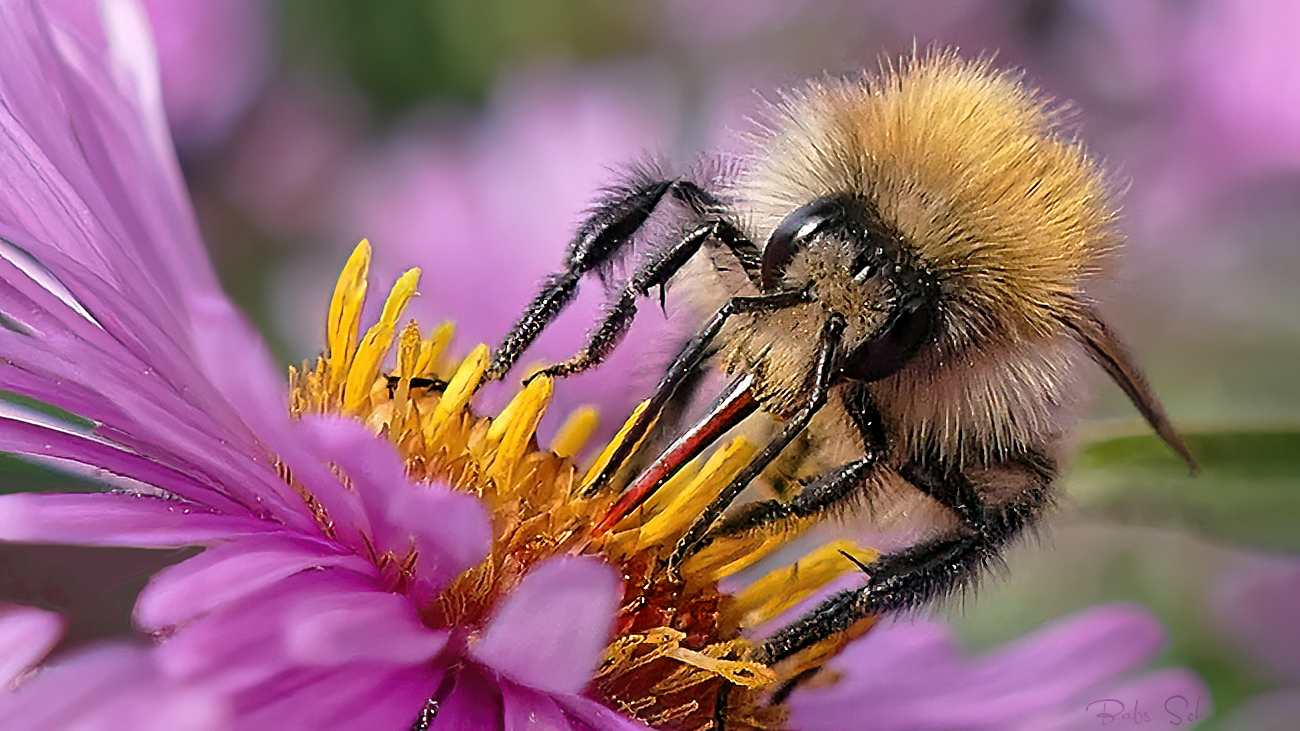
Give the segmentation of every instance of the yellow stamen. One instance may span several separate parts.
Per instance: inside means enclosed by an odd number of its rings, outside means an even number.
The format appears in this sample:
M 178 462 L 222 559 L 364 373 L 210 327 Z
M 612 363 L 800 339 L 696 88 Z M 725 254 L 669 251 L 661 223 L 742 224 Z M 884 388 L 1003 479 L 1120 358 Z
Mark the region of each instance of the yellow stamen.
M 651 545 L 670 545 L 682 535 L 706 507 L 752 459 L 757 452 L 757 447 L 743 437 L 737 437 L 722 449 L 712 455 L 698 475 L 683 488 L 678 488 L 677 494 L 669 496 L 666 507 L 656 513 L 640 527 L 637 545 L 641 550 Z M 671 486 L 665 485 L 661 492 Z
M 327 323 L 326 346 L 328 373 L 343 374 L 349 369 L 357 346 L 361 308 L 364 302 L 368 285 L 367 277 L 371 258 L 371 249 L 368 240 L 363 240 L 355 247 L 339 278 L 330 305 Z M 331 383 L 326 386 L 331 394 L 337 396 L 336 384 Z
M 488 441 L 500 440 L 496 452 L 496 458 L 489 469 L 489 475 L 501 482 L 507 482 L 513 469 L 521 462 L 531 446 L 533 436 L 553 393 L 552 380 L 546 376 L 533 379 L 512 401 L 508 407 L 509 417 L 504 410 L 501 416 L 491 427 L 488 434 Z M 493 432 L 500 425 L 505 425 L 499 431 L 499 436 L 494 436 Z
M 486 370 L 489 355 L 487 346 L 480 344 L 471 351 L 448 383 L 429 421 L 425 432 L 431 434 L 454 414 L 459 412 L 467 406 Z
M 441 370 L 440 359 L 455 333 L 455 329 L 452 323 L 448 322 L 440 325 L 429 337 L 424 343 L 419 358 L 416 363 L 413 375 L 437 372 Z
M 628 434 L 637 420 L 647 407 L 649 403 L 648 399 L 643 401 L 638 405 L 619 431 L 597 458 L 588 471 L 583 481 L 582 492 L 585 491 L 610 461 L 621 443 L 626 440 Z
M 570 458 L 576 455 L 587 443 L 597 427 L 599 418 L 598 412 L 595 408 L 588 406 L 583 406 L 573 411 L 561 426 L 551 443 L 550 450 L 559 457 Z
M 392 346 L 394 332 L 398 320 L 411 298 L 415 296 L 420 270 L 412 269 L 401 276 L 394 285 L 386 301 L 379 321 L 369 329 L 359 344 L 351 367 L 348 372 L 343 399 L 345 412 L 355 412 L 369 396 L 374 385 L 384 358 Z
M 756 581 L 735 596 L 734 610 L 744 616 L 743 625 L 752 626 L 772 620 L 845 572 L 858 569 L 843 553 L 848 554 L 865 565 L 877 559 L 878 551 L 858 546 L 845 539 L 824 545 L 793 564 L 773 571 Z

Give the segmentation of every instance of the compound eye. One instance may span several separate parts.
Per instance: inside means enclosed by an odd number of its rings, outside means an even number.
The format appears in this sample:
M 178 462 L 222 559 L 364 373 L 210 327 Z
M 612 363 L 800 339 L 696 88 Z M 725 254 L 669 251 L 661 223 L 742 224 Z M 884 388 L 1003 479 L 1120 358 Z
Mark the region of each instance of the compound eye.
M 880 380 L 898 371 L 925 345 L 933 339 L 938 325 L 937 304 L 932 294 L 919 293 L 905 299 L 895 306 L 893 313 L 880 332 L 856 348 L 846 359 L 841 369 L 848 377 L 865 382 Z
M 844 215 L 845 203 L 843 195 L 821 197 L 797 209 L 784 218 L 771 235 L 763 251 L 761 267 L 761 284 L 765 291 L 775 291 L 788 266 L 797 252 L 804 247 L 810 238 L 824 228 L 827 223 L 835 217 Z

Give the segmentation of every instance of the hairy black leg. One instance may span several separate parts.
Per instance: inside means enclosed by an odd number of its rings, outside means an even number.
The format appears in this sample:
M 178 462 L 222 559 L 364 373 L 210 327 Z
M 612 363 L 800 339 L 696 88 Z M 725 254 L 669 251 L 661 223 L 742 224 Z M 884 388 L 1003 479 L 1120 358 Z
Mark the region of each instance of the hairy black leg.
M 589 272 L 601 270 L 630 244 L 666 195 L 671 195 L 685 206 L 696 220 L 710 220 L 715 226 L 714 234 L 735 256 L 752 280 L 757 276 L 758 248 L 726 219 L 724 204 L 697 184 L 687 180 L 667 180 L 647 179 L 614 190 L 594 208 L 569 245 L 560 271 L 550 276 L 516 323 L 494 351 L 493 358 L 485 374 L 485 380 L 498 379 L 506 373 L 541 332 L 573 299 L 581 277 Z
M 591 333 L 583 350 L 568 360 L 539 371 L 536 375 L 562 377 L 582 372 L 603 362 L 625 336 L 637 312 L 637 301 L 656 287 L 660 287 L 662 307 L 662 293 L 669 280 L 684 267 L 706 242 L 713 240 L 721 241 L 734 249 L 737 244 L 750 244 L 731 223 L 718 218 L 696 228 L 685 235 L 679 242 L 663 250 L 640 266 L 627 281 L 619 298 L 611 303 L 604 318 Z
M 485 375 L 486 379 L 496 379 L 504 375 L 540 333 L 574 297 L 581 276 L 604 265 L 628 244 L 675 182 L 670 180 L 649 180 L 615 191 L 613 195 L 596 206 L 588 218 L 579 228 L 568 247 L 561 271 L 550 276 L 516 323 L 496 348 Z
M 873 455 L 844 465 L 829 472 L 806 486 L 796 495 L 788 501 L 768 500 L 751 503 L 721 521 L 708 533 L 707 540 L 746 532 L 786 519 L 812 517 L 842 503 L 860 492 L 862 486 L 875 470 L 877 460 Z
M 591 333 L 583 350 L 568 360 L 540 371 L 538 375 L 561 377 L 582 372 L 604 361 L 627 332 L 637 311 L 637 300 L 656 286 L 663 287 L 699 250 L 704 241 L 716 235 L 720 224 L 712 221 L 693 230 L 674 246 L 666 249 L 640 267 L 627 282 L 620 297 L 608 310 L 605 317 Z
M 603 361 L 627 332 L 637 311 L 637 299 L 647 294 L 653 287 L 665 285 L 668 279 L 680 270 L 699 249 L 704 240 L 714 235 L 716 224 L 710 223 L 693 230 L 674 246 L 663 251 L 640 267 L 627 282 L 619 299 L 613 303 L 600 323 L 591 333 L 583 350 L 568 360 L 540 371 L 538 375 L 561 377 L 581 372 Z
M 811 517 L 842 503 L 860 493 L 862 487 L 874 472 L 885 444 L 882 419 L 865 385 L 851 382 L 842 388 L 842 400 L 845 409 L 861 435 L 865 456 L 831 471 L 804 487 L 788 501 L 775 500 L 759 501 L 745 506 L 734 515 L 723 519 L 709 534 L 710 539 L 753 530 L 785 519 Z
M 624 464 L 669 403 L 677 389 L 697 371 L 704 357 L 711 352 L 713 340 L 730 317 L 739 314 L 779 310 L 812 301 L 805 290 L 792 290 L 763 295 L 734 297 L 722 306 L 685 346 L 668 368 L 649 400 L 647 405 L 602 470 L 587 488 L 586 495 L 590 496 L 603 489 Z
M 970 583 L 1049 503 L 1047 490 L 1054 474 L 1050 461 L 1038 454 L 1003 464 L 986 471 L 985 477 L 993 489 L 1015 487 L 1020 491 L 1012 498 L 995 506 L 982 503 L 977 486 L 964 473 L 932 463 L 911 463 L 901 471 L 910 482 L 948 507 L 962 520 L 962 529 L 879 558 L 867 567 L 870 576 L 865 586 L 833 595 L 800 619 L 778 631 L 759 648 L 756 659 L 772 664 L 852 626 L 856 621 L 870 615 L 918 606 Z
M 703 547 L 708 531 L 722 513 L 736 498 L 780 453 L 793 439 L 805 429 L 813 417 L 826 403 L 830 387 L 835 374 L 834 361 L 845 323 L 841 316 L 832 314 L 822 329 L 817 356 L 810 374 L 810 393 L 807 401 L 782 429 L 709 505 L 701 514 L 677 543 L 668 561 L 668 571 L 676 573 L 683 561 Z

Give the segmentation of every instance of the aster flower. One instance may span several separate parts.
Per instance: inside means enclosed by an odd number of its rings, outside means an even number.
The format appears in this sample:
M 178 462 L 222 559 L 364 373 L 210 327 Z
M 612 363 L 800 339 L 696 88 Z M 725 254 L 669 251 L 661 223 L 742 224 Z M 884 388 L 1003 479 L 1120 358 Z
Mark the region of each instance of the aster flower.
M 325 354 L 290 371 L 288 397 L 257 336 L 219 292 L 202 250 L 169 147 L 137 7 L 124 0 L 105 1 L 104 35 L 94 38 L 25 0 L 0 0 L 0 237 L 5 243 L 0 268 L 0 382 L 6 390 L 56 407 L 56 416 L 12 404 L 0 418 L 0 447 L 109 479 L 115 493 L 0 496 L 0 540 L 151 547 L 205 546 L 204 553 L 159 572 L 139 598 L 134 620 L 153 640 L 147 647 L 110 645 L 56 662 L 0 700 L 5 727 L 402 729 L 407 728 L 706 728 L 721 718 L 728 728 L 776 728 L 835 729 L 858 706 L 864 719 L 897 708 L 871 667 L 924 657 L 860 642 L 820 680 L 843 679 L 828 697 L 797 686 L 786 704 L 771 702 L 876 624 L 873 618 L 773 669 L 751 660 L 751 637 L 853 566 L 840 553 L 869 563 L 872 550 L 838 542 L 732 591 L 718 585 L 780 547 L 751 536 L 719 541 L 685 564 L 681 581 L 664 574 L 661 560 L 697 513 L 746 463 L 755 448 L 740 438 L 672 480 L 637 512 L 606 522 L 614 495 L 587 495 L 583 486 L 614 450 L 619 436 L 586 471 L 570 460 L 592 428 L 592 414 L 579 411 L 542 450 L 534 434 L 551 396 L 551 382 L 536 378 L 495 417 L 477 416 L 469 406 L 487 362 L 486 347 L 448 358 L 449 329 L 400 324 L 420 273 L 399 277 L 374 324 L 362 332 L 370 253 L 364 242 L 345 266 L 327 314 Z M 51 645 L 57 629 L 47 614 L 18 609 L 0 618 L 8 677 L 18 676 Z M 1051 649 L 1135 636 L 1133 620 L 1084 622 L 1011 652 L 1003 667 Z M 1137 648 L 1071 674 L 1062 703 L 1150 653 L 1149 642 Z M 1054 707 L 1040 699 L 1014 702 L 999 718 L 1030 718 Z M 964 671 L 938 662 L 949 681 L 980 685 L 989 668 Z M 26 643 L 16 642 L 24 622 L 39 629 Z

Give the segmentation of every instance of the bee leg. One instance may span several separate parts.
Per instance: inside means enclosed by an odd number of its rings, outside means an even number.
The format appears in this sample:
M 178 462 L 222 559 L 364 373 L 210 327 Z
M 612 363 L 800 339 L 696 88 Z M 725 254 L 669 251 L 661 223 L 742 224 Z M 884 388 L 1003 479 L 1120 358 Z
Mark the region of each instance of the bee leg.
M 493 358 L 485 374 L 485 380 L 497 380 L 506 373 L 541 332 L 575 296 L 580 278 L 589 272 L 601 270 L 627 248 L 666 195 L 671 195 L 685 206 L 695 220 L 710 220 L 714 228 L 714 236 L 729 248 L 753 281 L 757 276 L 759 249 L 725 218 L 725 205 L 696 182 L 678 179 L 668 180 L 643 177 L 614 190 L 596 205 L 567 248 L 562 270 L 550 276 L 516 323 L 494 351 Z M 665 281 L 677 269 L 673 269 L 661 277 Z
M 681 385 L 696 373 L 703 358 L 712 351 L 714 339 L 730 317 L 737 314 L 774 311 L 810 302 L 809 294 L 803 290 L 789 290 L 766 295 L 734 297 L 724 304 L 684 347 L 670 365 L 649 399 L 646 405 L 600 473 L 592 480 L 584 494 L 588 497 L 599 492 L 627 461 L 650 428 L 661 415 Z
M 431 391 L 440 392 L 445 390 L 447 382 L 438 378 L 418 377 L 414 377 L 409 379 L 410 388 L 424 388 Z M 402 379 L 400 376 L 386 376 L 388 394 L 390 398 L 394 397 L 396 390 Z
M 602 267 L 626 247 L 676 181 L 668 180 L 641 180 L 616 190 L 604 200 L 598 203 L 568 246 L 561 271 L 550 276 L 516 323 L 496 348 L 486 373 L 486 380 L 497 379 L 505 374 L 540 333 L 572 299 L 576 292 L 579 279 L 585 274 Z
M 708 533 L 702 545 L 717 538 L 751 531 L 783 520 L 813 517 L 861 493 L 862 487 L 876 470 L 877 460 L 875 456 L 868 456 L 837 468 L 804 487 L 800 492 L 788 501 L 774 500 L 759 501 L 746 505 L 735 514 L 724 519 Z
M 949 593 L 973 581 L 997 557 L 1004 546 L 1023 531 L 1049 504 L 1047 491 L 1054 469 L 1045 458 L 1031 456 L 1027 460 L 1000 464 L 986 471 L 988 493 L 1000 494 L 1000 489 L 1014 489 L 1017 495 L 1005 503 L 989 506 L 980 500 L 979 490 L 963 473 L 910 463 L 901 472 L 907 480 L 952 510 L 964 524 L 952 532 L 880 558 L 866 567 L 870 577 L 864 586 L 833 595 L 799 619 L 778 631 L 757 650 L 757 658 L 770 665 L 844 630 L 868 615 L 914 607 Z
M 680 242 L 643 264 L 626 283 L 620 297 L 609 308 L 604 318 L 590 335 L 582 351 L 568 360 L 539 371 L 538 375 L 561 377 L 582 372 L 604 361 L 626 334 L 637 311 L 637 300 L 646 295 L 656 286 L 663 287 L 699 250 L 704 241 L 717 235 L 720 223 L 712 222 L 692 230 Z
M 840 393 L 844 410 L 853 422 L 862 439 L 865 456 L 831 471 L 803 488 L 787 502 L 779 500 L 758 501 L 745 506 L 734 515 L 724 519 L 709 533 L 708 540 L 761 528 L 769 524 L 787 519 L 812 517 L 864 493 L 863 489 L 885 449 L 885 437 L 882 419 L 865 384 L 851 382 L 841 387 Z
M 780 453 L 796 437 L 804 430 L 817 412 L 826 404 L 830 387 L 835 375 L 834 358 L 845 324 L 842 317 L 833 314 L 822 329 L 817 357 L 811 375 L 811 393 L 803 406 L 782 428 L 781 432 L 763 448 L 760 452 L 705 509 L 677 543 L 668 561 L 669 574 L 676 574 L 684 561 L 705 545 L 708 532 L 721 514 L 736 498 Z

